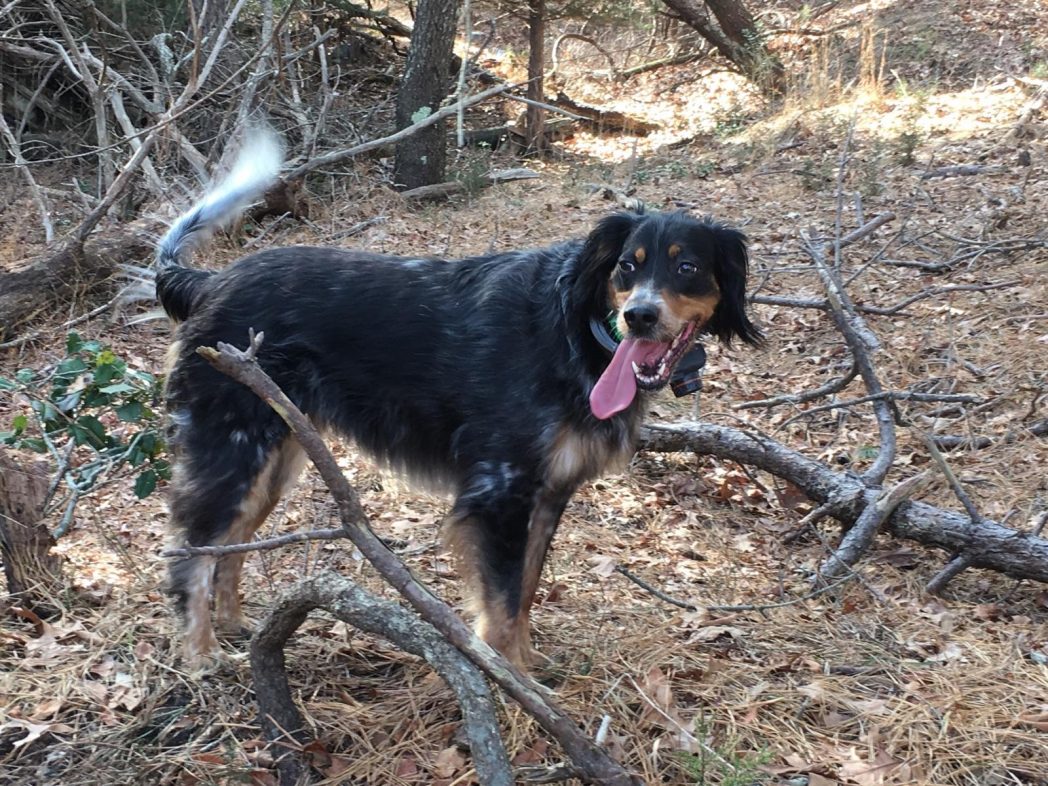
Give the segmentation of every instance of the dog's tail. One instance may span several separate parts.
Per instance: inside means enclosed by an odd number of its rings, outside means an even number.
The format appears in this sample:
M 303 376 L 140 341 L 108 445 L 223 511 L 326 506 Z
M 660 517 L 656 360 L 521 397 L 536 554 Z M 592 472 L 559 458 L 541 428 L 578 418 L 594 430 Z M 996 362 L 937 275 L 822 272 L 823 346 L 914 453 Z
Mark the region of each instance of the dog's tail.
M 180 263 L 183 255 L 195 248 L 214 230 L 224 225 L 264 193 L 276 178 L 283 160 L 283 150 L 280 140 L 272 130 L 260 129 L 250 132 L 242 145 L 230 174 L 216 185 L 191 209 L 176 220 L 157 244 L 156 257 L 156 294 L 167 314 L 175 321 L 184 321 L 194 312 L 207 293 L 211 272 L 186 268 Z

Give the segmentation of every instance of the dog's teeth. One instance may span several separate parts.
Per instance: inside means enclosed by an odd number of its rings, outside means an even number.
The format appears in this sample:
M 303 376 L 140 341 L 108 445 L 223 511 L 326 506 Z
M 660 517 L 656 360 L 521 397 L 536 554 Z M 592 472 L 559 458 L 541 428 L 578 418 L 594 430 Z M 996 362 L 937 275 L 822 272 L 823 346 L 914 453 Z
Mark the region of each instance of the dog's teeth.
M 632 369 L 635 374 L 639 377 L 641 376 L 640 366 L 634 361 L 633 363 L 632 361 Z

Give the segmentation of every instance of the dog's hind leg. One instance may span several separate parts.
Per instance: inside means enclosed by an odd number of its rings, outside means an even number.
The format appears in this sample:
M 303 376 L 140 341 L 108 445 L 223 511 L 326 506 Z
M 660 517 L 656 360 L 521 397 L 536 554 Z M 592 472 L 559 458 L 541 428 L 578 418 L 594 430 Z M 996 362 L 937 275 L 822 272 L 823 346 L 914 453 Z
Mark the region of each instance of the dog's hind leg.
M 276 415 L 235 430 L 233 422 L 209 420 L 203 412 L 195 419 L 183 411 L 171 413 L 175 427 L 172 438 L 176 456 L 170 501 L 171 521 L 179 545 L 193 547 L 229 543 L 233 538 L 242 539 L 259 524 L 279 497 L 279 488 L 274 483 L 278 476 L 287 475 L 285 453 L 286 430 Z M 183 642 L 187 665 L 192 669 L 203 668 L 219 651 L 211 620 L 210 605 L 216 558 L 210 555 L 196 555 L 173 561 L 170 567 L 170 590 L 184 625 Z M 237 592 L 233 582 L 239 572 L 239 559 L 226 574 L 219 607 L 230 608 L 230 596 Z M 232 610 L 235 615 L 239 604 L 235 601 Z
M 529 525 L 539 485 L 529 473 L 509 463 L 483 462 L 476 467 L 464 484 L 446 524 L 445 541 L 456 556 L 460 571 L 471 585 L 473 610 L 476 614 L 475 630 L 480 637 L 520 667 L 528 667 L 530 656 L 524 607 L 524 583 L 529 537 Z
M 272 452 L 265 466 L 240 504 L 237 514 L 223 542 L 230 545 L 249 542 L 283 495 L 295 482 L 303 467 L 305 456 L 297 441 L 288 437 L 279 448 Z M 248 632 L 250 628 L 242 613 L 239 589 L 242 568 L 247 555 L 243 553 L 220 556 L 215 566 L 214 591 L 215 625 L 220 634 L 236 636 Z

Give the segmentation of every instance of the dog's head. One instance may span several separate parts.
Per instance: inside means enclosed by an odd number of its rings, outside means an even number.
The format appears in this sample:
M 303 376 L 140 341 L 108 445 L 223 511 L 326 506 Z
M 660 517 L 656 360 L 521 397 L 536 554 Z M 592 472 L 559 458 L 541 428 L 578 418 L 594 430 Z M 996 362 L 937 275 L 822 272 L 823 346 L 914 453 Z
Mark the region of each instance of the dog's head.
M 709 219 L 696 219 L 679 212 L 641 215 L 621 213 L 604 218 L 588 237 L 580 259 L 582 266 L 577 285 L 592 289 L 588 301 L 615 325 L 622 339 L 616 352 L 590 400 L 597 417 L 608 417 L 630 405 L 637 389 L 654 391 L 668 384 L 674 368 L 701 333 L 712 334 L 728 345 L 735 337 L 755 346 L 761 342 L 761 332 L 747 317 L 745 288 L 748 264 L 745 235 Z

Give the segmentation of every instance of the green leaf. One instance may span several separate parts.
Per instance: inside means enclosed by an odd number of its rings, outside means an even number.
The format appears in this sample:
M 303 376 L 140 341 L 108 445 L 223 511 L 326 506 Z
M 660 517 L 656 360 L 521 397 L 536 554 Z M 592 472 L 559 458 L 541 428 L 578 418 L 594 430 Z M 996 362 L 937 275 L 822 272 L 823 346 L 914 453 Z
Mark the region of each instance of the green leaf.
M 160 478 L 170 481 L 171 477 L 171 467 L 169 462 L 164 459 L 156 459 L 151 462 L 152 467 Z
M 23 414 L 19 414 L 14 417 L 11 424 L 16 435 L 20 434 L 24 431 L 28 424 L 28 420 L 27 416 Z
M 58 399 L 55 403 L 60 411 L 67 414 L 71 413 L 79 405 L 84 389 L 78 389 Z
M 863 446 L 858 449 L 857 453 L 860 460 L 871 460 L 876 458 L 878 454 L 878 448 L 871 446 Z
M 99 388 L 102 393 L 112 395 L 122 393 L 133 393 L 137 392 L 136 388 L 130 385 L 126 382 L 119 382 Z
M 74 436 L 78 444 L 88 444 L 97 449 L 105 447 L 107 440 L 106 428 L 97 418 L 91 415 L 84 415 L 77 418 L 75 422 L 71 427 L 74 431 Z
M 67 354 L 72 355 L 80 351 L 83 345 L 82 340 L 78 333 L 72 331 L 67 334 L 66 347 Z
M 146 498 L 155 490 L 157 483 L 157 473 L 151 469 L 147 469 L 139 475 L 135 482 L 134 491 L 135 495 L 140 499 Z
M 36 438 L 26 438 L 21 440 L 20 447 L 26 448 L 38 453 L 44 453 L 48 451 L 46 444 L 42 439 Z
M 28 384 L 32 383 L 35 377 L 35 372 L 31 369 L 21 369 L 16 372 L 16 380 L 22 384 Z
M 116 414 L 120 421 L 125 422 L 135 422 L 141 420 L 144 412 L 144 406 L 141 402 L 131 401 L 116 408 Z
M 411 116 L 412 125 L 418 123 L 424 120 L 428 117 L 433 114 L 433 110 L 427 106 L 423 106 L 416 110 Z
M 79 357 L 70 357 L 63 360 L 57 367 L 55 377 L 56 380 L 62 380 L 68 383 L 87 370 L 88 368 L 87 364 Z
M 6 391 L 16 390 L 18 386 L 14 381 L 6 378 L 0 377 L 0 390 L 8 390 Z

